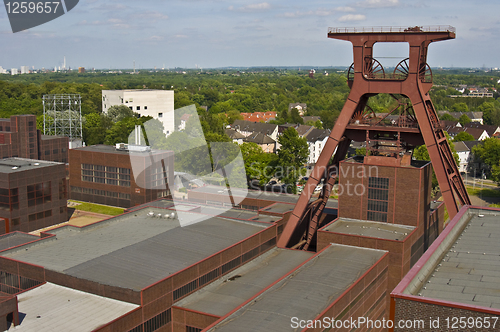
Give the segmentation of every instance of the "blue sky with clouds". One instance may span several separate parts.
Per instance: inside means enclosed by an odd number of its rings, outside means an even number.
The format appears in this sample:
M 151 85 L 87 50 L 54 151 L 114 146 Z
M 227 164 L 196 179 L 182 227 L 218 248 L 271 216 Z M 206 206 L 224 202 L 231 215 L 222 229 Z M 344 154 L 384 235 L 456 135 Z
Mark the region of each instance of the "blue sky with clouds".
M 12 34 L 5 9 L 0 9 L 0 66 L 6 68 L 19 67 L 23 65 L 50 68 L 62 65 L 64 55 L 68 66 L 92 68 L 131 68 L 135 59 L 136 68 L 188 67 L 259 66 L 348 66 L 352 61 L 351 43 L 326 38 L 328 27 L 453 25 L 457 30 L 457 39 L 430 44 L 428 62 L 433 67 L 500 67 L 500 0 L 485 0 L 478 2 L 459 0 L 364 0 L 358 1 L 336 0 L 312 0 L 308 1 L 286 0 L 249 1 L 243 0 L 80 0 L 79 4 L 68 13 L 50 22 L 23 32 Z M 375 56 L 407 56 L 406 46 L 398 44 L 375 48 Z

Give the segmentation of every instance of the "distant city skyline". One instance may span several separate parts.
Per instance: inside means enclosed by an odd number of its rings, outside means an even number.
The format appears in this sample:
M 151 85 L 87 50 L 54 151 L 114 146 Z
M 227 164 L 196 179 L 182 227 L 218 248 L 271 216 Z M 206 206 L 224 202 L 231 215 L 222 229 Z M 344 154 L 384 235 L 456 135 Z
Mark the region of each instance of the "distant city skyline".
M 479 4 L 461 0 L 426 1 L 422 0 L 366 0 L 357 2 L 313 0 L 308 2 L 279 0 L 272 1 L 178 0 L 165 1 L 151 0 L 140 2 L 129 0 L 87 0 L 81 2 L 70 12 L 52 21 L 29 30 L 12 34 L 5 9 L 0 11 L 0 39 L 4 47 L 0 57 L 0 66 L 6 69 L 23 67 L 52 69 L 63 66 L 66 56 L 66 68 L 109 69 L 132 68 L 140 69 L 163 68 L 198 68 L 284 66 L 322 67 L 327 66 L 349 66 L 352 61 L 352 47 L 350 43 L 326 38 L 328 27 L 452 25 L 457 28 L 457 39 L 435 43 L 430 46 L 428 62 L 431 67 L 500 68 L 500 20 L 496 16 L 500 8 L 500 1 L 486 0 Z M 374 56 L 381 58 L 384 65 L 394 66 L 398 60 L 386 57 L 406 58 L 409 48 L 403 44 L 379 45 L 375 46 Z

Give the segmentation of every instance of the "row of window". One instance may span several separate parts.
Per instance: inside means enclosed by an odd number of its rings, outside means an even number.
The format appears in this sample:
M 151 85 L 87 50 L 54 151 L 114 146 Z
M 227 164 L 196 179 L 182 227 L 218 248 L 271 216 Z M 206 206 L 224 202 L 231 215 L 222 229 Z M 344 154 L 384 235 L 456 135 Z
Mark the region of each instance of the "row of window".
M 50 149 L 46 149 L 48 150 L 45 150 L 44 154 L 46 155 L 50 155 L 51 150 Z M 53 154 L 57 154 L 59 153 L 59 149 L 53 149 L 52 152 Z M 65 147 L 64 149 L 63 147 L 61 150 L 61 153 L 65 153 L 66 151 Z
M 8 189 L 4 188 L 0 188 L 0 209 L 10 211 L 19 209 L 19 203 L 18 188 Z
M 388 203 L 388 199 L 389 179 L 387 178 L 369 177 L 368 186 L 368 194 L 367 219 L 370 220 L 382 222 L 387 222 Z
M 124 199 L 130 200 L 130 194 L 114 192 L 96 189 L 85 188 L 73 186 L 71 186 L 71 192 L 87 194 L 102 196 L 115 198 Z
M 130 187 L 131 172 L 129 168 L 122 168 L 102 165 L 82 164 L 81 167 L 82 181 L 90 182 L 113 185 Z
M 30 222 L 53 216 L 52 215 L 52 210 L 48 210 L 44 211 L 28 215 L 28 221 Z
M 172 319 L 171 314 L 171 310 L 170 308 L 165 311 L 155 316 L 138 326 L 128 331 L 129 332 L 152 332 L 157 330 L 163 326 L 171 322 Z
M 173 291 L 173 300 L 175 301 L 183 297 L 192 292 L 198 288 L 210 282 L 220 276 L 234 269 L 244 263 L 254 258 L 260 254 L 258 253 L 263 253 L 272 247 L 276 244 L 276 238 L 272 238 L 266 242 L 245 253 L 222 265 L 219 273 L 219 267 L 182 286 L 178 288 Z

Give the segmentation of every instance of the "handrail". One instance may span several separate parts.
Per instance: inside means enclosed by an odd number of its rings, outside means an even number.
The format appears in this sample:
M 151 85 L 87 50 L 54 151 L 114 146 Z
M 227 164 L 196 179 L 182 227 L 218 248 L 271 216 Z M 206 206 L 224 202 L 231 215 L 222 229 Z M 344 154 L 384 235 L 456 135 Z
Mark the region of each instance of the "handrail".
M 343 33 L 400 33 L 405 32 L 409 33 L 414 32 L 456 32 L 456 28 L 452 26 L 448 25 L 439 25 L 435 26 L 423 26 L 407 27 L 382 26 L 364 27 L 328 27 L 328 34 Z

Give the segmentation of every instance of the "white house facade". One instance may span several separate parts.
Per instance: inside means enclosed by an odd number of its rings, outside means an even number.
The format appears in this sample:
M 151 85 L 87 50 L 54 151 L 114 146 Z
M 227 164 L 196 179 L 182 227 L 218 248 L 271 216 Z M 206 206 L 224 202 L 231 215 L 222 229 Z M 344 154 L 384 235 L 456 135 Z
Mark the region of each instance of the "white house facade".
M 136 89 L 132 89 L 128 90 L 102 90 L 102 112 L 106 113 L 111 106 L 118 105 L 124 105 L 142 116 L 150 116 L 161 121 L 164 127 L 164 131 L 167 136 L 175 131 L 174 114 L 174 91 L 170 90 Z

